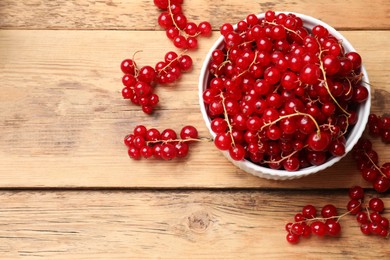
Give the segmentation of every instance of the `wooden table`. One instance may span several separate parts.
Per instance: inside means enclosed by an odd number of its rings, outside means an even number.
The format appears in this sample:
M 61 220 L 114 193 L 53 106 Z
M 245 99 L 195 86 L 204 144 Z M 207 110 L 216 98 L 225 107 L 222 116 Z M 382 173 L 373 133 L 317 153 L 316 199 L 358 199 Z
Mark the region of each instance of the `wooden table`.
M 211 142 L 194 145 L 187 159 L 167 162 L 129 160 L 122 138 L 140 123 L 150 127 L 179 129 L 186 124 L 196 125 L 201 136 L 209 136 L 201 117 L 197 94 L 197 82 L 200 68 L 206 53 L 218 36 L 215 31 L 211 38 L 199 40 L 199 50 L 190 53 L 194 60 L 194 69 L 172 87 L 158 88 L 161 104 L 154 116 L 148 116 L 121 98 L 121 81 L 120 62 L 138 51 L 137 62 L 144 65 L 155 64 L 167 51 L 175 50 L 157 23 L 158 11 L 151 0 L 98 1 L 86 0 L 0 0 L 0 259 L 19 258 L 110 259 L 114 258 L 139 259 L 147 258 L 156 259 L 198 258 L 207 259 L 310 258 L 389 258 L 389 240 L 377 237 L 364 237 L 352 215 L 340 220 L 344 230 L 339 238 L 312 238 L 294 246 L 286 243 L 284 226 L 307 203 L 319 207 L 332 202 L 343 212 L 348 201 L 347 189 L 353 185 L 366 186 L 369 197 L 376 196 L 383 198 L 388 208 L 384 216 L 390 217 L 390 193 L 377 195 L 361 177 L 349 155 L 334 167 L 310 177 L 291 181 L 273 181 L 257 178 L 238 169 L 226 160 Z M 235 23 L 251 12 L 261 13 L 269 9 L 299 12 L 318 18 L 332 25 L 348 38 L 363 57 L 373 89 L 373 113 L 389 112 L 390 88 L 390 52 L 389 43 L 390 37 L 389 2 L 384 0 L 360 1 L 284 1 L 214 0 L 185 1 L 183 8 L 188 18 L 196 22 L 208 19 L 216 31 L 223 22 Z M 374 144 L 382 162 L 390 160 L 389 148 L 375 140 Z

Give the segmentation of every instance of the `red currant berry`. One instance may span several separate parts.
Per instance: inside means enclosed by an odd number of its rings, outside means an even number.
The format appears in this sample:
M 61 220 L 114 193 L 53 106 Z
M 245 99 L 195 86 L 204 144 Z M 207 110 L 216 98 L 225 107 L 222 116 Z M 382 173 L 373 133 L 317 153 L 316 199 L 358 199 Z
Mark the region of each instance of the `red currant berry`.
M 143 158 L 147 159 L 153 156 L 153 148 L 149 146 L 145 146 L 140 149 L 140 153 Z
M 171 129 L 165 129 L 161 134 L 161 140 L 167 141 L 171 140 L 175 140 L 177 139 L 177 135 L 175 131 Z
M 321 72 L 319 67 L 314 64 L 307 64 L 301 69 L 300 74 L 300 80 L 305 84 L 314 84 L 318 82 L 320 78 Z
M 299 236 L 295 234 L 291 233 L 288 233 L 286 237 L 287 242 L 291 243 L 292 244 L 297 244 L 299 241 Z
M 150 82 L 154 81 L 154 80 L 156 76 L 156 71 L 150 66 L 144 66 L 139 70 L 138 79 L 146 83 L 150 83 Z
M 327 232 L 327 228 L 325 224 L 325 223 L 319 221 L 315 221 L 310 225 L 312 233 L 319 236 L 324 236 Z
M 183 158 L 187 156 L 188 154 L 189 149 L 189 145 L 185 142 L 179 142 L 175 144 L 176 154 L 177 157 L 179 158 Z
M 134 133 L 134 135 L 144 137 L 146 136 L 147 131 L 146 127 L 142 125 L 139 125 L 135 127 L 133 131 Z
M 149 141 L 154 141 L 161 140 L 161 136 L 160 132 L 156 129 L 154 128 L 150 128 L 152 129 L 147 130 L 146 135 L 146 140 Z
M 171 160 L 175 158 L 176 156 L 176 150 L 174 145 L 169 143 L 164 143 L 166 144 L 162 144 L 161 151 L 161 158 L 165 160 Z
M 382 176 L 380 176 L 374 183 L 374 189 L 378 192 L 383 193 L 390 189 L 390 179 L 386 177 Z
M 363 199 L 364 197 L 364 191 L 362 187 L 358 186 L 354 186 L 349 189 L 349 197 L 352 199 L 356 200 Z
M 132 99 L 134 97 L 134 93 L 132 89 L 128 87 L 126 87 L 122 89 L 122 97 L 125 99 Z
M 330 143 L 331 140 L 330 135 L 328 132 L 321 131 L 320 133 L 315 132 L 309 135 L 308 140 L 307 140 L 309 148 L 314 151 L 325 151 Z
M 358 53 L 354 52 L 350 52 L 345 55 L 348 59 L 352 61 L 353 66 L 353 70 L 356 70 L 360 68 L 362 63 L 362 61 L 361 57 Z
M 139 149 L 133 146 L 130 146 L 128 149 L 128 155 L 133 159 L 137 160 L 141 159 L 141 154 Z
M 303 207 L 302 212 L 303 216 L 308 219 L 315 218 L 317 213 L 316 208 L 314 206 L 310 205 L 307 205 Z
M 229 154 L 233 160 L 239 161 L 244 159 L 245 153 L 246 153 L 244 147 L 239 144 L 235 144 L 235 145 L 230 147 L 229 150 Z
M 193 62 L 191 57 L 187 55 L 182 55 L 179 59 L 179 61 L 180 69 L 185 72 L 189 71 L 192 67 Z
M 211 35 L 212 29 L 212 28 L 209 22 L 204 21 L 204 22 L 199 23 L 198 28 L 198 32 L 199 32 L 201 36 L 203 36 L 207 37 Z
M 294 217 L 295 222 L 303 222 L 305 219 L 304 215 L 300 213 L 297 213 Z
M 331 235 L 332 236 L 337 236 L 339 235 L 341 231 L 341 227 L 340 223 L 335 220 L 336 219 L 327 219 L 325 223 L 327 230 L 327 234 Z
M 362 210 L 362 206 L 360 201 L 353 199 L 352 199 L 348 202 L 347 206 L 347 210 L 351 213 L 349 214 L 355 215 Z
M 158 159 L 162 159 L 161 155 L 162 149 L 162 144 L 158 143 L 156 144 L 152 147 L 153 149 L 153 154 L 154 158 Z
M 173 39 L 174 46 L 180 49 L 184 49 L 187 48 L 187 41 L 185 37 L 181 35 L 179 35 Z
M 304 228 L 302 224 L 298 223 L 293 223 L 295 224 L 292 224 L 291 228 L 291 232 L 299 236 L 303 234 L 304 230 Z
M 197 139 L 198 137 L 198 132 L 196 128 L 192 126 L 188 125 L 189 126 L 184 126 L 181 131 L 180 134 L 181 139 L 185 140 L 186 139 Z
M 129 147 L 134 145 L 133 144 L 133 143 L 135 136 L 136 135 L 130 134 L 128 135 L 124 138 L 124 144 Z
M 369 220 L 367 213 L 363 211 L 359 212 L 356 215 L 356 220 L 361 224 L 366 224 L 370 221 Z
M 215 138 L 214 141 L 214 143 L 218 149 L 223 150 L 227 150 L 231 147 L 232 143 L 232 141 L 231 137 L 229 133 L 218 133 Z
M 337 209 L 334 205 L 330 204 L 326 205 L 322 208 L 321 213 L 322 217 L 324 218 L 328 218 L 332 217 L 337 216 Z
M 369 223 L 364 223 L 366 224 L 361 224 L 360 229 L 362 233 L 366 235 L 370 235 L 371 233 L 369 225 Z
M 126 59 L 122 61 L 121 65 L 121 69 L 123 73 L 133 75 L 135 74 L 136 63 L 132 60 L 130 59 Z
M 133 87 L 136 82 L 136 80 L 134 76 L 130 74 L 125 74 L 122 78 L 122 82 L 124 86 L 129 87 Z
M 377 212 L 381 213 L 384 209 L 384 204 L 382 200 L 378 198 L 372 198 L 369 202 L 369 208 L 374 211 Z

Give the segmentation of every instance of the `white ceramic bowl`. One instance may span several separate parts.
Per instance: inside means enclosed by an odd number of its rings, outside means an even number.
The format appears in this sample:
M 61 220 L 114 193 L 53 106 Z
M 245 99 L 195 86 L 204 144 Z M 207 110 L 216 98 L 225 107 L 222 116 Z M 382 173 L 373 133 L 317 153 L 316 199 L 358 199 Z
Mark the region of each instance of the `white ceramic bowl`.
M 244 171 L 259 177 L 277 180 L 287 180 L 300 178 L 323 170 L 331 166 L 340 160 L 343 157 L 330 157 L 327 162 L 319 166 L 312 166 L 291 172 L 284 170 L 276 170 L 258 165 L 246 160 L 236 161 L 231 158 L 228 152 L 223 151 L 223 154 L 235 165 Z M 361 70 L 363 74 L 363 78 L 362 81 L 365 87 L 368 89 L 369 95 L 367 100 L 359 106 L 358 113 L 358 121 L 348 135 L 346 145 L 346 154 L 350 151 L 360 138 L 364 130 L 367 123 L 370 111 L 371 99 L 371 94 L 369 84 L 369 80 L 364 65 L 362 65 Z M 212 52 L 216 49 L 221 49 L 224 43 L 223 36 L 220 36 L 208 52 L 201 69 L 199 80 L 199 101 L 202 115 L 207 127 L 214 139 L 215 134 L 211 129 L 210 123 L 211 121 L 207 114 L 202 95 L 207 86 L 209 75 L 208 68 L 211 58 Z M 356 51 L 355 50 L 348 40 L 333 28 L 327 24 L 319 20 L 309 16 L 297 13 L 293 13 L 294 14 L 301 18 L 306 28 L 311 29 L 316 25 L 322 25 L 334 36 L 341 41 L 346 52 Z M 264 13 L 257 15 L 259 19 L 264 18 Z M 291 13 L 293 12 L 282 12 L 285 13 Z M 234 29 L 238 28 L 234 25 Z

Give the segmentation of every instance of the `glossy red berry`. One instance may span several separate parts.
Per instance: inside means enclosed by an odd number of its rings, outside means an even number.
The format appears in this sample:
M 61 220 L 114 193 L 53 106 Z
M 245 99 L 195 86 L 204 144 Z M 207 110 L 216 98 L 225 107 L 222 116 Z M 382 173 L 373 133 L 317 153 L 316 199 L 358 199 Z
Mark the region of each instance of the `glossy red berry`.
M 122 61 L 121 65 L 121 69 L 123 73 L 133 75 L 135 74 L 136 63 L 132 60 L 130 59 L 126 59 Z
M 314 151 L 325 151 L 330 143 L 331 139 L 330 134 L 327 132 L 322 131 L 318 133 L 317 132 L 313 132 L 313 133 L 309 135 L 308 140 L 307 140 L 309 148 Z
M 315 221 L 310 225 L 312 233 L 318 236 L 324 236 L 327 232 L 327 227 L 324 222 L 319 221 Z
M 312 205 L 307 205 L 303 207 L 302 212 L 302 213 L 304 217 L 309 219 L 311 218 L 315 218 L 317 214 L 317 212 L 316 208 Z
M 295 234 L 291 233 L 288 233 L 286 236 L 287 243 L 288 242 L 292 244 L 297 244 L 299 241 L 299 236 Z
M 349 195 L 350 199 L 359 200 L 359 199 L 363 199 L 364 197 L 364 191 L 362 187 L 358 186 L 354 186 L 349 189 Z
M 186 139 L 197 139 L 198 137 L 198 132 L 196 128 L 192 126 L 189 125 L 182 128 L 180 134 L 181 139 L 185 140 Z
M 347 205 L 347 210 L 351 213 L 349 214 L 355 215 L 362 210 L 362 203 L 360 201 L 353 199 L 349 201 Z
M 333 205 L 331 204 L 327 204 L 329 205 L 325 205 L 322 209 L 321 212 L 321 216 L 324 218 L 328 218 L 332 217 L 337 216 L 337 208 Z
M 337 220 L 333 219 L 329 219 L 325 221 L 326 229 L 326 233 L 332 236 L 336 236 L 340 235 L 341 230 L 341 226 L 339 222 Z
M 382 200 L 378 198 L 372 198 L 369 202 L 369 208 L 374 211 L 377 212 L 381 213 L 384 209 L 384 204 Z

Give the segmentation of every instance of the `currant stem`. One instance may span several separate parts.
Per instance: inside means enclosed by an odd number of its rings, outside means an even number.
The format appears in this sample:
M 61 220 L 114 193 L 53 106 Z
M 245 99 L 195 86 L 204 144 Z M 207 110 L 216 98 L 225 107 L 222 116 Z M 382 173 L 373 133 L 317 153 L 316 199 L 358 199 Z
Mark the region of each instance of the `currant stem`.
M 212 139 L 204 137 L 200 138 L 193 138 L 179 139 L 163 140 L 147 141 L 146 144 L 149 145 L 147 144 L 164 143 L 169 143 L 176 142 L 180 143 L 187 142 L 211 142 L 212 140 Z
M 374 162 L 366 152 L 363 153 L 366 155 L 366 156 L 370 161 L 373 165 L 379 172 L 383 177 L 388 178 L 376 164 L 375 162 L 374 164 Z
M 139 70 L 135 62 L 135 58 L 136 54 L 142 52 L 142 50 L 137 50 L 137 51 L 133 53 L 132 59 L 134 63 L 134 65 L 135 75 L 133 75 L 137 78 L 139 74 Z
M 231 138 L 233 147 L 235 147 L 235 143 L 232 133 L 232 127 L 230 122 L 229 119 L 225 104 L 225 98 L 223 94 L 223 92 L 220 93 L 221 99 L 221 100 L 224 112 L 225 121 L 227 122 L 229 130 L 229 134 Z
M 257 55 L 258 51 L 256 49 L 254 56 L 254 58 L 251 63 L 248 67 L 249 68 L 245 70 L 236 76 L 234 77 L 237 78 L 238 78 L 243 75 L 247 72 L 249 72 L 249 69 L 252 65 L 256 63 Z
M 345 79 L 348 81 L 349 85 L 349 89 L 347 93 L 346 94 L 346 95 L 350 95 L 349 94 L 352 90 L 352 86 L 351 81 L 347 78 Z
M 320 69 L 322 73 L 324 80 L 323 82 L 326 89 L 328 93 L 332 99 L 335 103 L 340 109 L 342 111 L 349 117 L 351 114 L 349 113 L 343 108 L 341 106 L 337 101 L 335 97 L 332 94 L 328 85 L 327 80 L 326 74 L 323 63 L 321 57 L 324 50 L 321 49 L 321 45 L 318 40 L 317 38 L 316 38 L 318 45 L 320 49 L 320 51 L 318 57 L 320 65 Z
M 345 116 L 346 118 L 347 126 L 343 132 L 340 136 L 342 136 L 346 134 L 349 126 L 348 120 L 348 116 L 344 114 L 341 116 Z
M 320 128 L 318 124 L 312 115 L 305 113 L 301 113 L 303 112 L 296 111 L 296 113 L 287 115 L 281 116 L 277 119 L 271 122 L 267 123 L 260 128 L 260 130 L 261 132 L 264 128 L 274 124 L 282 120 L 283 119 L 295 116 L 308 116 L 314 123 L 317 129 L 317 133 L 319 136 L 320 132 Z
M 187 50 L 185 50 L 181 52 L 176 58 L 172 60 L 159 71 L 158 70 L 158 75 L 159 75 L 168 68 L 169 68 L 172 63 L 180 59 L 184 54 L 185 52 L 186 54 Z
M 333 216 L 325 218 L 319 217 L 308 219 L 303 220 L 298 222 L 293 222 L 298 224 L 308 222 L 317 221 L 315 220 L 325 221 L 331 219 L 337 219 L 337 222 L 339 222 L 339 220 L 352 212 L 356 209 L 360 207 L 362 204 L 362 202 L 358 202 L 360 203 L 355 207 L 352 209 L 348 211 L 343 214 L 337 216 Z
M 304 40 L 301 35 L 300 35 L 293 30 L 290 29 L 280 24 L 278 24 L 274 22 L 272 22 L 264 21 L 264 23 L 272 25 L 278 25 L 282 26 L 285 30 L 292 33 L 296 35 L 302 40 Z
M 218 67 L 218 71 L 219 70 L 224 66 L 229 63 L 230 63 L 232 62 L 228 59 L 227 59 L 221 63 Z M 214 74 L 215 77 L 218 78 L 218 75 Z
M 372 222 L 372 219 L 371 219 L 369 210 L 367 206 L 365 207 L 369 221 Z
M 280 163 L 289 158 L 298 152 L 302 150 L 297 150 L 293 152 L 286 156 L 282 156 L 284 155 L 280 156 L 282 157 L 280 160 L 276 161 L 261 161 L 264 163 L 269 163 L 267 164 L 274 163 L 278 163 L 276 164 Z M 302 148 L 302 149 L 306 147 L 307 147 L 307 145 Z
M 183 34 L 187 37 L 196 37 L 201 33 L 199 32 L 194 35 L 191 35 L 187 34 L 184 30 L 180 29 L 174 19 L 174 16 L 171 10 L 171 2 L 172 1 L 168 0 L 168 10 L 174 26 L 175 26 L 175 28 L 179 30 L 180 34 L 183 35 Z

